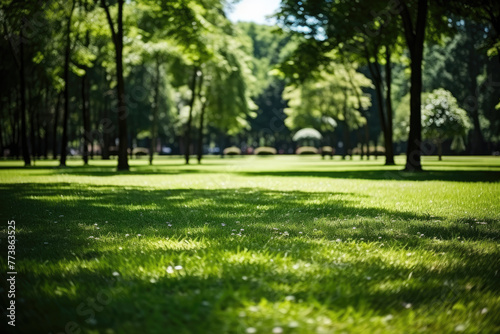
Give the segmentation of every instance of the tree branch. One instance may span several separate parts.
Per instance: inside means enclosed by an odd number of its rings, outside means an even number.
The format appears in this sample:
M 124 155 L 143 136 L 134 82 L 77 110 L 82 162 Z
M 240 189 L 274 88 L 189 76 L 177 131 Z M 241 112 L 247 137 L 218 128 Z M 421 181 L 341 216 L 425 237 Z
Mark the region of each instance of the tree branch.
M 109 24 L 112 35 L 113 42 L 116 46 L 117 39 L 117 36 L 115 31 L 114 26 L 110 13 L 109 8 L 106 2 L 106 0 L 101 0 L 101 5 L 103 8 L 105 10 L 108 23 Z
M 401 8 L 401 12 L 400 13 L 403 23 L 404 30 L 407 43 L 410 48 L 413 48 L 415 36 L 413 29 L 413 26 L 410 13 L 408 8 L 404 0 L 397 0 L 397 1 Z

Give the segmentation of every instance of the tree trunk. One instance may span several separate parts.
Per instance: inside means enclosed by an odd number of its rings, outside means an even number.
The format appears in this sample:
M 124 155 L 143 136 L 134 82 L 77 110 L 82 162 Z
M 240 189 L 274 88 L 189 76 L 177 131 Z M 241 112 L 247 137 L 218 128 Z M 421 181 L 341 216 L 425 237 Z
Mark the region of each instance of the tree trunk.
M 83 153 L 82 157 L 84 162 L 84 165 L 88 165 L 88 161 L 89 153 L 88 147 L 91 136 L 90 127 L 90 122 L 89 111 L 87 107 L 87 97 L 86 93 L 87 77 L 87 73 L 82 76 L 81 85 L 82 111 L 83 123 Z
M 43 155 L 45 159 L 48 159 L 48 145 L 49 141 L 48 140 L 49 134 L 48 127 L 50 116 L 50 102 L 49 104 L 50 97 L 53 97 L 49 93 L 49 89 L 48 82 L 45 91 L 45 105 L 44 126 L 44 140 L 43 151 Z
M 127 151 L 128 147 L 127 138 L 127 112 L 125 98 L 125 86 L 123 74 L 123 58 L 122 54 L 123 48 L 123 7 L 124 1 L 120 0 L 118 2 L 118 33 L 115 44 L 116 58 L 117 80 L 118 105 L 119 109 L 118 111 L 119 141 L 118 164 L 117 170 L 129 170 Z
M 103 139 L 101 145 L 102 145 L 101 150 L 101 155 L 103 160 L 109 160 L 110 158 L 109 150 L 110 142 L 110 130 L 106 128 L 104 124 L 102 124 L 103 128 L 102 130 L 103 132 Z M 109 102 L 107 98 L 105 100 L 103 113 L 104 117 L 104 119 L 108 119 L 109 121 Z
M 125 97 L 125 86 L 123 74 L 123 10 L 124 0 L 118 0 L 118 7 L 117 30 L 116 32 L 106 0 L 101 0 L 101 4 L 105 11 L 112 35 L 113 42 L 115 47 L 115 58 L 117 77 L 118 111 L 117 109 L 118 119 L 118 135 L 119 139 L 118 158 L 117 170 L 129 170 L 127 149 L 128 150 L 127 116 L 127 111 Z
M 197 156 L 198 164 L 201 164 L 201 162 L 203 154 L 203 138 L 204 120 L 207 103 L 206 99 L 202 105 L 200 116 L 199 130 L 198 135 L 198 154 Z
M 469 50 L 469 61 L 467 65 L 469 79 L 470 81 L 470 93 L 477 98 L 473 100 L 472 99 L 472 103 L 467 110 L 469 112 L 473 122 L 472 138 L 471 142 L 472 146 L 472 154 L 482 154 L 486 153 L 486 147 L 484 137 L 482 133 L 479 121 L 479 103 L 478 99 L 479 93 L 477 86 L 477 78 L 480 73 L 480 69 L 481 67 L 475 59 L 475 50 Z M 500 53 L 498 57 L 500 58 Z
M 385 149 L 386 149 L 385 155 L 386 157 L 385 165 L 395 165 L 394 159 L 393 136 L 393 112 L 392 108 L 391 85 L 392 78 L 391 69 L 391 53 L 388 46 L 386 46 L 386 60 L 385 69 L 386 91 L 386 109 L 387 123 L 386 132 L 384 132 Z
M 370 146 L 369 137 L 369 133 L 368 120 L 367 122 L 364 128 L 365 128 L 365 132 L 366 150 L 366 157 L 368 161 L 370 158 L 370 151 L 369 144 Z
M 155 84 L 154 102 L 153 111 L 153 120 L 151 126 L 151 140 L 149 162 L 151 166 L 153 163 L 153 156 L 156 149 L 157 133 L 158 124 L 159 100 L 160 75 L 160 60 L 158 55 L 156 59 Z
M 58 122 L 60 107 L 61 98 L 62 94 L 60 93 L 59 92 L 54 113 L 53 136 L 53 143 L 52 141 L 53 146 L 52 149 L 53 159 L 57 159 L 57 136 Z
M 384 109 L 383 88 L 381 75 L 379 66 L 380 66 L 378 62 L 372 63 L 369 62 L 368 65 L 369 70 L 374 80 L 375 89 L 377 98 L 377 103 L 379 116 L 381 127 L 384 138 L 386 154 L 386 163 L 387 165 L 394 164 L 394 160 L 392 150 L 388 147 L 388 143 L 392 142 L 392 140 L 388 140 L 388 123 L 387 125 Z M 378 156 L 376 152 L 376 144 L 375 146 L 375 157 L 377 160 Z M 368 57 L 368 54 L 365 56 Z
M 30 147 L 32 159 L 35 162 L 37 154 L 36 149 L 36 145 L 35 130 L 36 126 L 35 122 L 36 118 L 36 113 L 35 109 L 33 105 L 35 103 L 29 103 L 28 106 L 28 111 L 30 127 Z M 32 102 L 32 97 L 30 93 L 31 93 L 29 88 L 27 89 L 28 101 Z
M 440 139 L 437 140 L 438 152 L 438 160 L 441 161 L 442 161 L 442 140 Z
M 24 49 L 23 33 L 23 29 L 21 27 L 20 34 L 20 41 L 21 39 L 20 48 L 20 73 L 20 94 L 21 102 L 20 100 L 21 110 L 20 108 L 21 116 L 21 145 L 24 162 L 26 167 L 31 165 L 31 160 L 30 155 L 27 138 L 26 119 L 26 98 L 25 94 L 26 90 L 25 78 Z
M 64 80 L 65 84 L 64 93 L 64 101 L 63 124 L 63 131 L 61 145 L 61 149 L 60 166 L 66 166 L 66 162 L 68 141 L 68 132 L 69 106 L 69 67 L 71 47 L 71 25 L 72 17 L 75 6 L 76 1 L 72 0 L 72 5 L 71 10 L 69 16 L 67 20 L 66 39 L 65 53 L 64 68 Z
M 407 171 L 422 171 L 421 160 L 421 101 L 422 79 L 422 66 L 424 43 L 425 32 L 428 8 L 428 0 L 418 0 L 417 9 L 417 20 L 414 28 L 409 10 L 406 4 L 403 0 L 398 0 L 401 8 L 400 14 L 403 22 L 405 37 L 410 52 L 411 64 L 411 78 L 410 101 L 410 127 L 407 152 L 407 159 L 405 169 Z
M 189 105 L 189 114 L 185 132 L 185 164 L 189 164 L 190 149 L 191 141 L 191 131 L 192 115 L 196 94 L 196 83 L 198 68 L 199 67 L 195 66 L 193 72 L 191 84 L 191 90 L 192 94 Z

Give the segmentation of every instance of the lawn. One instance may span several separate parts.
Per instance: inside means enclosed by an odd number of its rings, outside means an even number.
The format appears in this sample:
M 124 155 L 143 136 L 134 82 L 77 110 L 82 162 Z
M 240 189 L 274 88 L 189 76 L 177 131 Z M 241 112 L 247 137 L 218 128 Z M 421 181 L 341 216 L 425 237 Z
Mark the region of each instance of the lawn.
M 0 195 L 2 226 L 0 265 L 7 273 L 7 220 L 16 219 L 16 333 L 402 333 L 433 332 L 500 333 L 500 157 L 446 157 L 440 162 L 434 157 L 424 158 L 425 173 L 401 173 L 404 158 L 398 157 L 399 166 L 383 167 L 383 160 L 360 161 L 322 160 L 317 157 L 207 158 L 203 165 L 183 165 L 180 159 L 160 159 L 151 167 L 145 160 L 131 160 L 131 172 L 115 173 L 115 161 L 94 161 L 86 168 L 77 160 L 71 160 L 68 168 L 57 168 L 56 161 L 37 161 L 35 167 L 24 169 L 20 162 L 0 161 Z M 1 293 L 2 307 L 7 303 L 7 292 L 4 284 Z

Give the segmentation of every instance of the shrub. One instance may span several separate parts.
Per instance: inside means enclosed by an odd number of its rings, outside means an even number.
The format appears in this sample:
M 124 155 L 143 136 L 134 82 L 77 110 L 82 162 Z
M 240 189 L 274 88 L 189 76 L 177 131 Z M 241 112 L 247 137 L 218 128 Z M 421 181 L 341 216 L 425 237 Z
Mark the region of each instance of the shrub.
M 254 154 L 257 155 L 275 155 L 277 152 L 275 148 L 271 147 L 259 147 L 255 149 Z
M 132 155 L 139 156 L 144 156 L 149 155 L 149 149 L 141 147 L 137 147 L 132 150 Z
M 223 154 L 226 155 L 239 155 L 241 154 L 241 150 L 237 147 L 233 146 L 232 147 L 228 147 L 223 150 Z
M 308 146 L 305 146 L 297 148 L 296 153 L 297 154 L 301 155 L 308 154 L 318 154 L 318 149 L 314 147 Z
M 335 149 L 333 147 L 329 146 L 323 146 L 321 149 L 321 153 L 325 155 L 328 154 L 334 155 L 333 154 L 335 153 Z
M 385 147 L 381 146 L 377 146 L 375 147 L 371 146 L 369 149 L 370 155 L 384 155 L 385 153 Z

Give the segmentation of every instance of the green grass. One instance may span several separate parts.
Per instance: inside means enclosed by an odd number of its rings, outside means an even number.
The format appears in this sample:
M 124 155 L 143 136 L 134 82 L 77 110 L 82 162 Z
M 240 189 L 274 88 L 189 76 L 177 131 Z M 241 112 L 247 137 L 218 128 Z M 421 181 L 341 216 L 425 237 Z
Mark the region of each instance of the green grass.
M 80 161 L 70 161 L 70 167 L 60 169 L 55 161 L 36 161 L 36 167 L 24 169 L 18 161 L 0 161 L 0 202 L 3 221 L 0 264 L 6 273 L 6 220 L 16 220 L 17 318 L 16 333 L 148 333 L 389 333 L 446 332 L 485 333 L 500 332 L 500 159 L 495 157 L 445 157 L 441 163 L 435 158 L 424 159 L 425 173 L 400 173 L 404 159 L 398 156 L 399 167 L 383 167 L 383 160 L 359 161 L 321 160 L 317 157 L 250 157 L 228 159 L 207 159 L 204 165 L 185 166 L 180 159 L 161 159 L 153 166 L 148 166 L 145 159 L 131 161 L 131 172 L 115 173 L 116 161 L 92 161 L 90 167 L 83 167 Z M 2 305 L 6 304 L 6 290 L 1 290 Z

